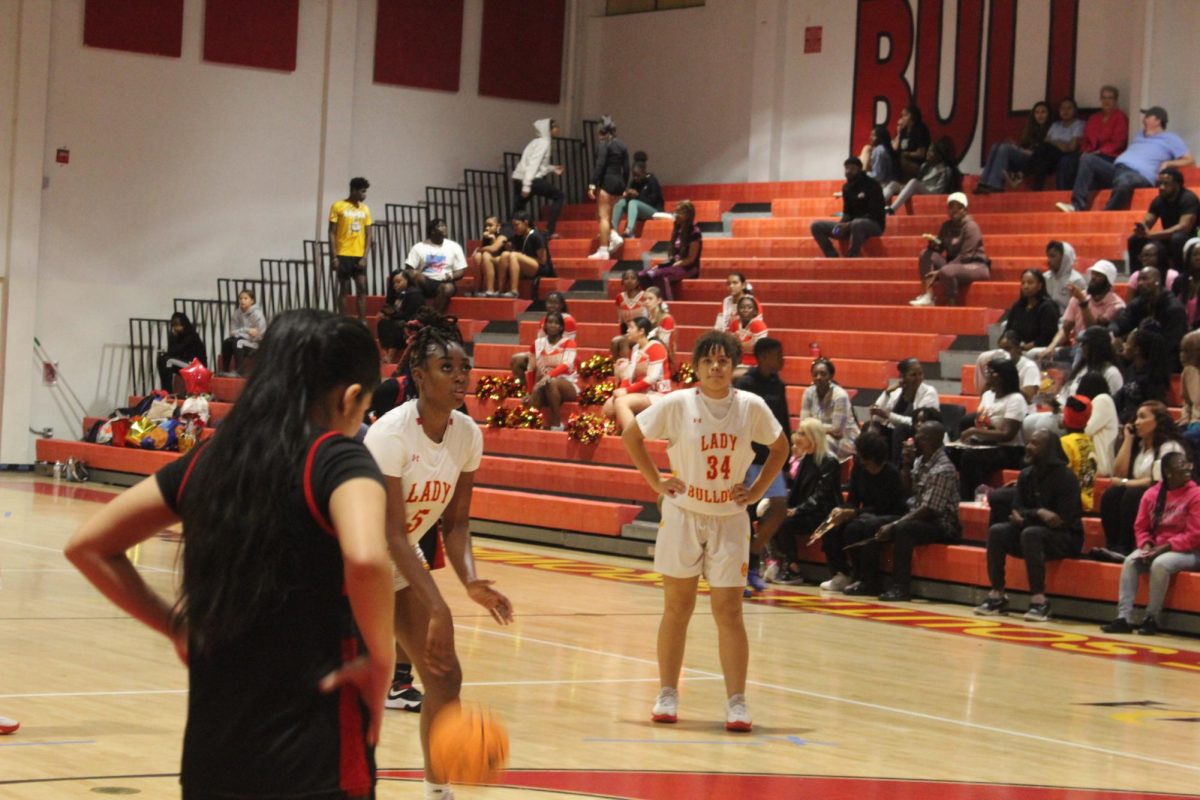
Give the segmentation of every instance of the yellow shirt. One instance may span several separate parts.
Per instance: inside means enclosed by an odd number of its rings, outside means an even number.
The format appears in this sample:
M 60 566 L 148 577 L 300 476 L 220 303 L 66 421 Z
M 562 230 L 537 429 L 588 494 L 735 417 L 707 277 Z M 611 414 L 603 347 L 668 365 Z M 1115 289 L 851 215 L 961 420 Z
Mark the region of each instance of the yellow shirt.
M 364 255 L 366 243 L 366 228 L 373 223 L 368 206 L 364 202 L 356 205 L 346 200 L 339 200 L 332 205 L 328 222 L 335 225 L 334 240 L 334 255 L 360 257 Z
M 1092 511 L 1094 504 L 1094 484 L 1096 473 L 1096 464 L 1093 444 L 1090 437 L 1083 433 L 1068 433 L 1059 438 L 1068 460 L 1068 467 L 1075 473 L 1079 480 L 1082 506 L 1084 512 Z

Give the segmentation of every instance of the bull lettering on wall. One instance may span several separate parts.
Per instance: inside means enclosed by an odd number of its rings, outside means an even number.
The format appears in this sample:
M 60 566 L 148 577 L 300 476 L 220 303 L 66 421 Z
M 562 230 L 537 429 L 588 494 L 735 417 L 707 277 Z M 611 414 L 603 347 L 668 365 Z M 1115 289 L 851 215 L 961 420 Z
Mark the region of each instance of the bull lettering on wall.
M 953 83 L 951 108 L 943 115 L 938 106 L 942 70 L 943 0 L 868 0 L 859 0 L 858 6 L 850 152 L 854 152 L 866 142 L 872 125 L 882 121 L 892 132 L 901 108 L 913 102 L 920 108 L 934 140 L 947 135 L 960 155 L 974 144 L 981 101 L 983 105 L 983 139 L 980 153 L 985 156 L 992 144 L 1018 134 L 1028 111 L 1012 109 L 1018 0 L 957 0 L 957 20 L 951 68 L 948 72 Z M 1079 0 L 1051 0 L 1049 15 L 1049 56 L 1047 60 L 1044 96 L 1054 108 L 1058 101 L 1074 94 Z M 984 7 L 988 12 L 986 65 L 984 59 Z M 875 110 L 879 100 L 886 106 L 885 116 L 876 121 Z M 912 85 L 905 77 L 916 51 Z

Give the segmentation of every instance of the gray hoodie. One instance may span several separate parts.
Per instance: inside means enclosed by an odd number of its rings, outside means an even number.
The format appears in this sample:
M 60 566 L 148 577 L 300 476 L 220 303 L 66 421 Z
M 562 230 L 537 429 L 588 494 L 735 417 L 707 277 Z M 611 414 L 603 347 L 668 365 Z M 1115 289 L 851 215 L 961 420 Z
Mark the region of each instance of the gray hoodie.
M 552 139 L 550 131 L 551 118 L 538 119 L 533 125 L 539 135 L 529 142 L 524 149 L 521 158 L 511 176 L 514 181 L 519 180 L 522 184 L 522 191 L 530 191 L 532 181 L 545 176 L 554 170 L 554 166 L 549 163 Z
M 257 305 L 253 303 L 248 311 L 243 312 L 239 305 L 235 308 L 230 320 L 230 331 L 232 336 L 236 338 L 246 340 L 246 344 L 239 346 L 258 346 L 265 332 L 267 325 L 265 317 Z M 250 334 L 251 328 L 256 331 L 255 336 Z

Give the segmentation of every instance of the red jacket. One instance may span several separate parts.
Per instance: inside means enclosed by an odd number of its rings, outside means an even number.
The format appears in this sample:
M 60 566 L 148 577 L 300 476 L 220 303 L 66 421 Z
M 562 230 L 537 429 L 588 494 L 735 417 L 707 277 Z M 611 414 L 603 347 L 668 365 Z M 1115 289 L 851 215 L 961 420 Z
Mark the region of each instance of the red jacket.
M 1152 486 L 1142 497 L 1135 523 L 1136 540 L 1139 549 L 1149 543 L 1152 547 L 1168 543 L 1173 551 L 1184 552 L 1200 550 L 1200 487 L 1190 480 L 1182 487 L 1168 491 L 1162 517 L 1156 529 L 1151 530 L 1155 509 L 1160 493 L 1165 490 L 1165 483 L 1160 482 Z

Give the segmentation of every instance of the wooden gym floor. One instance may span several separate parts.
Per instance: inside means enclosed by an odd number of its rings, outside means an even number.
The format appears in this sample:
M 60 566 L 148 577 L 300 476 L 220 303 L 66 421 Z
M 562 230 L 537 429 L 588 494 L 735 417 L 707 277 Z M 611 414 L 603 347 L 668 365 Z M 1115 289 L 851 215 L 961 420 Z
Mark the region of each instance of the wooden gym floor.
M 847 798 L 1080 800 L 1084 798 L 1200 796 L 1200 641 L 1178 637 L 1102 637 L 1090 623 L 975 619 L 966 607 L 917 602 L 892 606 L 821 595 L 811 588 L 777 588 L 745 606 L 752 649 L 749 700 L 756 727 L 751 735 L 726 734 L 714 629 L 701 598 L 689 641 L 679 725 L 653 726 L 648 717 L 657 685 L 653 643 L 661 601 L 648 563 L 477 539 L 481 570 L 513 598 L 518 617 L 513 627 L 499 628 L 442 572 L 437 576 L 456 614 L 457 642 L 465 673 L 464 697 L 491 704 L 506 720 L 512 741 L 510 770 L 500 787 L 459 787 L 459 800 L 534 798 Z M 82 580 L 60 556 L 66 537 L 114 490 L 5 475 L 0 482 L 0 711 L 23 723 L 17 734 L 0 738 L 0 798 L 38 800 L 117 794 L 154 798 L 178 797 L 177 772 L 184 717 L 186 676 L 167 643 L 117 612 Z M 415 715 L 391 711 L 378 753 L 381 798 L 420 798 Z M 159 590 L 170 590 L 178 543 L 168 536 L 146 542 L 137 553 L 138 563 Z

